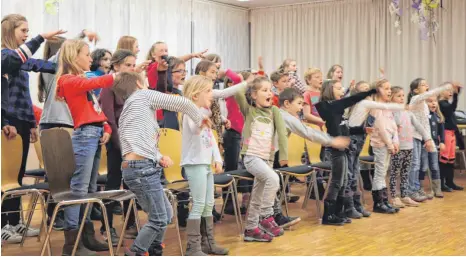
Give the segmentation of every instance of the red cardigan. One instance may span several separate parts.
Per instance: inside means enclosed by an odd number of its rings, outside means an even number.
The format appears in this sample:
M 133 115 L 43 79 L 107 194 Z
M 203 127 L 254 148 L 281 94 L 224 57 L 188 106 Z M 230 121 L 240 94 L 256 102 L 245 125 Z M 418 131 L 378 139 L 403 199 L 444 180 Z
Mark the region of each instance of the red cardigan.
M 240 134 L 242 134 L 242 132 L 244 125 L 244 118 L 236 101 L 234 97 L 233 96 L 225 99 L 226 103 L 226 107 L 228 111 L 227 119 L 230 120 L 231 124 L 231 129 L 235 130 L 236 131 Z M 241 82 L 241 78 L 235 73 L 230 70 L 226 70 L 226 76 L 227 76 L 233 81 L 234 85 L 235 85 Z
M 95 95 L 89 91 L 99 88 L 107 88 L 113 86 L 114 79 L 112 74 L 102 76 L 88 79 L 83 76 L 67 74 L 60 77 L 57 83 L 57 96 L 65 99 L 71 113 L 74 123 L 74 129 L 78 128 L 83 125 L 93 123 L 104 122 L 104 132 L 111 134 L 111 128 L 107 123 L 107 118 L 102 111 Z

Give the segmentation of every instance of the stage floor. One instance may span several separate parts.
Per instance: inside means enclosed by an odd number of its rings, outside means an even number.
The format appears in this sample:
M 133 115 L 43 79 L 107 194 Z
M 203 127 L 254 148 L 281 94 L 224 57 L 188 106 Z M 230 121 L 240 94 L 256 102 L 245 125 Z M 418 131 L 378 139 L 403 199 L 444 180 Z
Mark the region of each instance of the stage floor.
M 289 204 L 291 216 L 301 216 L 302 221 L 282 236 L 274 239 L 272 243 L 246 243 L 241 240 L 235 221 L 234 216 L 225 216 L 224 220 L 215 227 L 216 238 L 219 244 L 230 248 L 230 255 L 366 255 L 466 255 L 466 191 L 456 191 L 452 193 L 445 193 L 445 198 L 428 201 L 419 207 L 408 207 L 393 215 L 383 214 L 374 214 L 369 218 L 354 220 L 352 224 L 339 227 L 320 225 L 316 217 L 315 202 L 310 200 L 306 210 L 301 209 L 302 197 L 298 203 Z M 40 255 L 40 244 L 36 238 L 28 238 L 23 246 L 6 244 L 2 246 L 1 255 Z M 166 234 L 164 255 L 180 255 L 174 226 L 170 224 Z M 61 248 L 64 241 L 62 232 L 52 231 L 52 245 L 53 255 L 61 255 Z M 303 195 L 305 189 L 303 185 L 295 184 L 292 188 L 292 193 Z M 457 174 L 457 183 L 466 187 L 466 174 Z M 366 207 L 371 209 L 368 204 L 372 203 L 370 192 L 365 191 Z M 37 228 L 40 224 L 40 215 L 34 215 L 33 226 Z M 121 216 L 115 216 L 116 229 L 121 229 Z M 143 212 L 139 212 L 140 219 L 143 223 L 147 218 Z M 184 249 L 185 247 L 185 231 L 181 231 Z M 100 227 L 100 222 L 95 222 L 96 232 Z M 126 246 L 131 244 L 131 240 L 125 240 Z M 216 209 L 220 210 L 220 201 Z M 101 252 L 105 256 L 108 252 Z

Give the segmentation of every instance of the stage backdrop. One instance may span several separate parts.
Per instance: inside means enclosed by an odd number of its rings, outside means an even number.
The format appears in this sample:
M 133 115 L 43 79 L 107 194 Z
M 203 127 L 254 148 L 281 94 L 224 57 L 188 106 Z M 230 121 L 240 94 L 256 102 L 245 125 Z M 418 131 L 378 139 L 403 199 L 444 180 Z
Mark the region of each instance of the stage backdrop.
M 398 2 L 403 3 L 401 21 L 401 35 L 397 35 L 394 25 L 395 18 L 389 14 L 389 0 L 344 0 L 270 8 L 255 9 L 250 12 L 252 49 L 252 65 L 257 66 L 256 62 L 257 56 L 263 56 L 266 70 L 270 72 L 277 68 L 285 58 L 293 58 L 297 60 L 300 76 L 308 67 L 317 67 L 323 70 L 324 77 L 332 64 L 341 64 L 344 68 L 344 85 L 347 86 L 352 79 L 372 81 L 378 77 L 380 67 L 385 69 L 386 77 L 395 85 L 399 85 L 407 89 L 414 78 L 425 77 L 431 86 L 436 87 L 442 82 L 453 79 L 466 84 L 466 0 L 443 0 L 444 8 L 435 11 L 440 24 L 435 43 L 433 39 L 421 42 L 418 26 L 411 22 L 410 1 L 404 0 Z M 460 97 L 460 108 L 466 109 L 466 98 L 464 92 Z

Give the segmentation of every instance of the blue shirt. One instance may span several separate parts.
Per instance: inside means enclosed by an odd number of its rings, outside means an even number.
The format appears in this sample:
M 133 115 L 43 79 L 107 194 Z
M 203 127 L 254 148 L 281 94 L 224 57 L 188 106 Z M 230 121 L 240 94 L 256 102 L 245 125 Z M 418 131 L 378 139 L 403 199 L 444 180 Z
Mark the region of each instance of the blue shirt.
M 99 77 L 105 75 L 105 73 L 99 70 L 94 71 L 86 72 L 86 77 L 89 78 Z M 94 89 L 93 91 L 96 96 L 96 97 L 100 97 L 99 96 L 102 90 L 101 88 L 97 89 Z

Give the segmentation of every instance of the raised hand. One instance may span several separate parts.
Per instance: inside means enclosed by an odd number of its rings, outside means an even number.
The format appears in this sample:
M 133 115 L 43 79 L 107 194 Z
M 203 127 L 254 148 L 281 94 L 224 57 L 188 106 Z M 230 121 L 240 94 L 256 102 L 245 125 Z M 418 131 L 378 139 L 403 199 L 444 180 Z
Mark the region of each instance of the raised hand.
M 44 39 L 51 39 L 56 36 L 66 33 L 67 31 L 60 29 L 61 30 L 57 30 L 53 31 L 40 34 Z
M 332 141 L 331 146 L 334 148 L 339 149 L 343 149 L 347 148 L 350 142 L 350 138 L 348 137 L 335 137 Z

